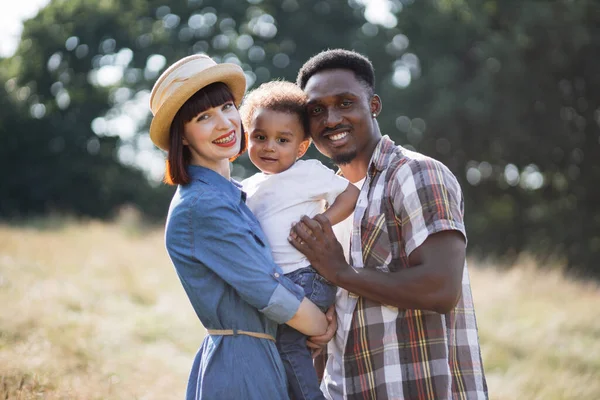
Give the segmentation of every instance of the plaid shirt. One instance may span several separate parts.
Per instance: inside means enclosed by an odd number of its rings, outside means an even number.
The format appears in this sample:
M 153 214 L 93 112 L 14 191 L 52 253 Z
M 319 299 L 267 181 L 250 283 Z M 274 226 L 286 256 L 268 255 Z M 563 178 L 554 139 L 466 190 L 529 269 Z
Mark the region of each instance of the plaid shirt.
M 322 387 L 326 397 L 333 399 L 403 399 L 407 400 L 470 399 L 487 399 L 487 389 L 480 352 L 477 328 L 467 267 L 465 263 L 462 284 L 462 297 L 453 311 L 443 314 L 425 310 L 403 310 L 360 297 L 340 288 L 336 302 L 338 317 L 338 332 L 329 345 L 327 362 Z M 387 273 L 409 268 L 408 255 L 432 234 L 446 230 L 458 230 L 466 237 L 463 221 L 463 201 L 460 187 L 453 174 L 440 162 L 398 146 L 386 136 L 380 140 L 373 154 L 355 211 L 350 250 L 350 262 L 356 268 L 373 268 Z

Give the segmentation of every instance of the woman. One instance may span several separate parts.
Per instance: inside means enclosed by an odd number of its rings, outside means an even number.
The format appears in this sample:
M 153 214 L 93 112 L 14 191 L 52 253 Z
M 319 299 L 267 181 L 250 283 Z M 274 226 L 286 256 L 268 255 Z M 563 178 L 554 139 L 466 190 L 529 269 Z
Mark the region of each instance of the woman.
M 245 198 L 238 185 L 230 180 L 230 161 L 245 151 L 246 140 L 237 108 L 245 92 L 245 77 L 240 67 L 232 64 L 217 64 L 207 56 L 195 55 L 184 58 L 167 69 L 154 85 L 150 100 L 153 117 L 149 135 L 155 144 L 168 152 L 165 182 L 179 185 L 170 206 L 166 227 L 166 247 L 184 288 L 197 314 L 208 333 L 196 356 L 188 382 L 187 399 L 284 399 L 288 397 L 284 370 L 274 342 L 277 324 L 285 323 L 307 335 L 319 335 L 325 332 L 327 324 L 325 317 L 313 303 L 303 297 L 302 290 L 289 281 L 273 261 L 263 233 L 257 221 L 245 204 Z

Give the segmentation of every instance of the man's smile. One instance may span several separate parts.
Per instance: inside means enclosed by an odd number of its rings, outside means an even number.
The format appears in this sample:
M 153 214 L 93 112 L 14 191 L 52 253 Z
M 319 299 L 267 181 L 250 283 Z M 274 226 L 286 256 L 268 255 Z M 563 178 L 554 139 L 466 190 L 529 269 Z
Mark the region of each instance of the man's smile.
M 347 144 L 351 137 L 350 133 L 350 129 L 346 127 L 335 129 L 330 130 L 326 130 L 322 135 L 323 141 L 329 145 L 333 147 L 341 147 Z
M 340 132 L 342 133 L 338 133 L 327 136 L 327 138 L 331 141 L 337 141 L 346 137 L 349 134 L 346 132 Z

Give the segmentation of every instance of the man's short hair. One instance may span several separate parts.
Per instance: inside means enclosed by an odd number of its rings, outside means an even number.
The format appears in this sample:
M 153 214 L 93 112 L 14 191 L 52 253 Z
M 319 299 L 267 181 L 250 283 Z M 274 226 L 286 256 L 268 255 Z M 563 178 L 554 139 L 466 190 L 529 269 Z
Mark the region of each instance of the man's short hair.
M 367 89 L 370 96 L 374 95 L 375 81 L 375 77 L 373 65 L 368 58 L 357 52 L 343 49 L 331 49 L 323 51 L 312 57 L 305 63 L 299 71 L 297 78 L 297 84 L 300 88 L 304 89 L 309 79 L 315 74 L 325 70 L 338 69 L 344 69 L 352 71 L 359 81 L 363 83 Z
M 305 107 L 307 98 L 305 93 L 295 84 L 291 82 L 279 80 L 264 83 L 247 94 L 244 99 L 240 111 L 243 126 L 248 129 L 258 109 L 266 109 L 278 112 L 297 115 L 301 123 L 304 130 L 304 137 L 308 139 L 307 119 Z

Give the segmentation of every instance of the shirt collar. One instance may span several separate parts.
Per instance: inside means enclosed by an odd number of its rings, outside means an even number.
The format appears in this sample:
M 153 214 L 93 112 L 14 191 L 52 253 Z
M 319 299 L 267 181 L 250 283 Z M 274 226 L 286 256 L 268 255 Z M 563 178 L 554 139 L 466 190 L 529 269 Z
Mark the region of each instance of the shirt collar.
M 374 173 L 376 169 L 378 171 L 383 171 L 388 166 L 390 158 L 391 157 L 396 146 L 394 142 L 386 135 L 381 138 L 376 147 L 371 158 L 368 169 L 369 173 Z
M 388 135 L 384 135 L 380 140 L 377 145 L 373 153 L 370 161 L 367 168 L 368 174 L 373 175 L 377 171 L 382 171 L 388 166 L 389 160 L 393 153 L 393 150 L 396 146 L 394 142 L 390 139 Z M 338 168 L 336 174 L 343 177 L 342 171 Z
M 202 166 L 190 165 L 187 168 L 188 173 L 192 181 L 197 180 L 212 186 L 217 189 L 217 191 L 221 192 L 237 200 L 241 199 L 245 202 L 246 194 L 241 189 L 242 187 L 240 183 L 232 179 L 228 180 L 224 177 L 211 169 Z

